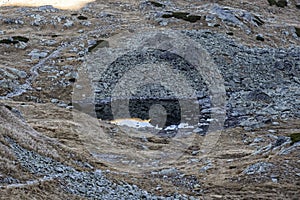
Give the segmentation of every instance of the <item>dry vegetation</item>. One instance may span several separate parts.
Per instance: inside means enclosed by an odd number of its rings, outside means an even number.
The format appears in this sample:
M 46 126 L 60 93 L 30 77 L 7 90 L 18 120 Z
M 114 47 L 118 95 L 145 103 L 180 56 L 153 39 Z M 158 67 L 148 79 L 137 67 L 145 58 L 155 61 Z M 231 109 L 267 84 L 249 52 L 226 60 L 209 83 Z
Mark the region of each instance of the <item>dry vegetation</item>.
M 21 95 L 0 102 L 22 111 L 25 121 L 17 117 L 4 106 L 0 106 L 0 178 L 9 176 L 23 181 L 40 178 L 27 172 L 15 162 L 16 158 L 5 138 L 7 136 L 17 141 L 20 146 L 47 156 L 84 172 L 89 169 L 75 165 L 73 161 L 87 162 L 96 168 L 105 170 L 109 169 L 121 173 L 112 173 L 107 176 L 111 179 L 117 181 L 124 181 L 135 184 L 148 191 L 158 194 L 166 194 L 178 191 L 187 194 L 196 195 L 190 188 L 185 186 L 182 182 L 183 178 L 174 177 L 167 180 L 160 176 L 154 176 L 151 172 L 173 167 L 179 169 L 187 180 L 199 179 L 199 199 L 297 199 L 300 195 L 300 176 L 295 174 L 292 168 L 299 168 L 299 149 L 287 155 L 278 155 L 280 149 L 272 151 L 265 155 L 253 155 L 257 148 L 244 143 L 245 138 L 249 140 L 258 137 L 265 138 L 260 147 L 268 145 L 270 141 L 266 135 L 270 129 L 275 130 L 278 135 L 287 136 L 300 133 L 300 124 L 299 119 L 280 122 L 280 126 L 269 125 L 259 130 L 248 132 L 240 128 L 236 128 L 223 130 L 216 147 L 208 154 L 200 153 L 193 155 L 194 151 L 200 150 L 203 137 L 196 135 L 191 135 L 177 139 L 162 139 L 147 132 L 124 127 L 120 127 L 98 120 L 78 111 L 59 108 L 50 103 L 50 98 L 56 98 L 71 103 L 72 85 L 65 87 L 54 86 L 50 90 L 51 80 L 46 78 L 46 74 L 41 73 L 33 84 L 33 88 L 42 87 L 44 90 L 30 90 Z M 140 29 L 152 27 L 161 28 L 154 20 L 147 19 L 144 13 L 138 9 L 140 1 L 129 0 L 111 1 L 98 0 L 92 4 L 93 13 L 83 13 L 93 25 L 88 27 L 77 24 L 70 28 L 62 30 L 62 25 L 52 26 L 30 26 L 27 18 L 19 14 L 17 7 L 0 7 L 1 16 L 14 18 L 19 17 L 24 17 L 25 25 L 1 24 L 1 28 L 5 33 L 0 35 L 0 39 L 15 35 L 21 35 L 30 38 L 27 49 L 16 49 L 13 45 L 0 48 L 0 68 L 11 66 L 30 74 L 30 67 L 34 66 L 38 61 L 27 62 L 29 52 L 36 48 L 41 48 L 39 41 L 43 39 L 54 39 L 58 42 L 52 46 L 43 46 L 42 48 L 51 52 L 58 48 L 59 43 L 72 43 L 80 38 L 79 30 L 84 29 L 85 39 L 81 41 L 85 43 L 87 39 L 105 39 L 115 34 L 126 31 L 133 32 Z M 295 7 L 290 6 L 284 9 L 273 6 L 269 6 L 267 1 L 237 1 L 222 0 L 213 2 L 228 6 L 254 11 L 266 22 L 265 26 L 253 28 L 252 34 L 247 34 L 236 27 L 223 26 L 219 27 L 208 27 L 204 24 L 198 23 L 194 24 L 181 21 L 168 24 L 165 28 L 178 29 L 209 29 L 223 33 L 232 32 L 235 39 L 250 46 L 262 46 L 267 45 L 279 48 L 293 44 L 299 45 L 299 40 L 283 35 L 281 31 L 288 30 L 292 27 L 300 27 L 299 21 L 300 13 Z M 83 199 L 60 190 L 56 180 L 51 180 L 32 185 L 14 188 L 0 188 L 0 199 Z M 278 174 L 280 185 L 258 174 L 246 175 L 242 172 L 250 165 L 261 161 L 270 162 L 277 166 L 272 173 Z M 174 1 L 175 5 L 190 13 L 203 15 L 205 11 L 199 11 L 201 6 L 212 1 L 181 1 Z M 71 57 L 77 58 L 79 56 L 68 51 L 71 49 L 65 48 L 60 52 L 60 56 L 56 58 L 57 66 L 72 65 L 79 68 L 83 62 L 76 60 L 66 60 Z M 94 17 L 94 13 L 107 12 L 115 16 L 115 21 L 106 21 Z M 265 34 L 265 42 L 255 41 L 255 35 L 259 33 Z M 66 10 L 62 14 L 69 16 L 73 14 L 82 14 L 82 11 Z M 208 159 L 213 166 L 203 173 L 198 170 L 207 165 Z M 35 96 L 39 98 L 41 103 L 34 102 L 28 96 Z M 117 157 L 136 161 L 133 163 L 123 162 Z M 154 166 L 150 163 L 155 159 L 159 160 L 158 165 Z M 50 18 L 53 13 L 42 13 L 46 18 Z M 156 190 L 157 185 L 161 185 L 162 191 Z M 109 155 L 115 155 L 117 159 L 110 159 Z M 91 153 L 97 154 L 99 159 L 93 157 Z M 161 157 L 161 152 L 165 153 L 166 157 Z M 1 94 L 8 92 L 0 89 Z M 109 24 L 115 23 L 113 29 Z M 119 6 L 119 2 L 127 6 Z M 142 138 L 148 139 L 143 142 Z
M 186 149 L 178 149 L 178 145 L 174 145 L 174 140 L 162 139 L 149 134 L 128 128 L 118 127 L 94 119 L 84 114 L 75 112 L 76 120 L 72 121 L 72 112 L 47 104 L 38 104 L 28 103 L 24 106 L 17 102 L 5 102 L 5 104 L 21 110 L 29 126 L 23 124 L 20 120 L 13 118 L 16 122 L 13 130 L 1 129 L 1 168 L 1 174 L 9 174 L 13 177 L 25 180 L 37 178 L 13 163 L 14 156 L 3 138 L 4 135 L 14 138 L 25 148 L 34 149 L 57 160 L 83 171 L 88 170 L 74 165 L 73 160 L 87 161 L 95 167 L 102 169 L 109 169 L 113 171 L 127 173 L 113 173 L 108 175 L 112 180 L 129 182 L 137 185 L 144 189 L 159 194 L 166 194 L 178 191 L 188 194 L 193 194 L 190 189 L 181 180 L 198 179 L 201 184 L 200 190 L 205 190 L 200 196 L 214 199 L 218 197 L 223 198 L 275 198 L 279 199 L 296 197 L 299 193 L 299 178 L 292 173 L 286 173 L 285 170 L 291 170 L 284 164 L 288 162 L 290 168 L 298 166 L 298 152 L 296 151 L 284 156 L 278 155 L 279 149 L 264 155 L 254 155 L 256 148 L 242 142 L 246 138 L 261 137 L 266 138 L 269 129 L 275 129 L 281 136 L 288 136 L 292 133 L 299 133 L 299 121 L 283 122 L 281 127 L 269 127 L 253 132 L 245 132 L 242 128 L 228 129 L 223 131 L 216 147 L 208 154 L 200 153 L 194 156 L 192 152 L 201 148 L 196 144 L 201 144 L 202 138 L 194 135 L 181 139 L 181 143 L 191 143 L 193 139 L 193 145 Z M 10 198 L 17 197 L 28 198 L 34 196 L 38 199 L 43 197 L 60 199 L 60 197 L 75 198 L 59 190 L 55 180 L 34 185 L 11 189 L 2 189 L 2 197 L 9 193 Z M 247 175 L 242 172 L 250 165 L 261 161 L 274 163 L 277 167 L 272 173 L 285 175 L 280 177 L 280 184 L 275 183 L 259 174 Z M 179 154 L 181 156 L 162 160 L 161 159 L 158 166 L 139 167 L 143 163 L 147 163 L 151 159 L 157 158 L 157 154 L 163 152 L 164 148 Z M 160 176 L 155 175 L 151 172 L 174 167 L 185 174 L 184 178 L 164 179 Z M 111 160 L 104 156 L 109 154 L 127 158 L 137 162 L 128 164 L 123 162 L 119 159 Z M 199 169 L 206 165 L 207 159 L 213 164 L 211 168 L 199 174 Z M 102 155 L 100 163 L 89 154 L 96 151 L 97 155 Z M 82 128 L 86 131 L 84 135 L 80 136 L 76 132 Z M 154 190 L 158 184 L 163 188 L 162 192 Z M 147 145 L 150 150 L 141 150 L 141 145 Z M 79 156 L 71 158 L 67 155 L 71 152 Z M 149 142 L 140 142 L 143 137 L 147 138 Z M 261 146 L 267 145 L 269 141 L 265 141 Z M 53 112 L 45 112 L 46 107 Z M 39 134 L 29 128 L 32 126 Z M 8 114 L 3 108 L 1 113 Z M 28 136 L 32 144 L 28 145 Z M 197 158 L 199 162 L 190 161 Z M 52 151 L 42 152 L 46 149 Z M 90 133 L 94 137 L 88 137 Z

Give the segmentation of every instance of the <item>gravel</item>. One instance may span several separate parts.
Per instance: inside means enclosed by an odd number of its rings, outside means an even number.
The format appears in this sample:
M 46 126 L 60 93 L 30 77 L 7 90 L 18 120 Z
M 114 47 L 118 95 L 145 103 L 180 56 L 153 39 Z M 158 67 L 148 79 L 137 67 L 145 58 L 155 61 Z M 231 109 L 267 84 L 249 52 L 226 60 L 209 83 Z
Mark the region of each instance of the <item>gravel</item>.
M 275 164 L 264 162 L 260 162 L 249 166 L 247 169 L 245 169 L 243 173 L 248 175 L 253 174 L 259 173 L 259 174 L 268 172 L 269 171 L 276 166 L 273 165 Z
M 248 130 L 256 129 L 274 121 L 300 117 L 300 47 L 292 45 L 288 48 L 254 47 L 250 47 L 240 44 L 226 35 L 215 33 L 208 30 L 192 31 L 182 31 L 182 33 L 193 40 L 207 50 L 224 79 L 224 83 L 227 97 L 225 128 L 232 127 L 241 126 Z M 113 116 L 103 116 L 99 110 L 103 109 L 105 114 L 110 101 L 110 96 L 108 88 L 112 87 L 121 74 L 126 72 L 133 66 L 144 66 L 148 64 L 155 63 L 158 67 L 158 71 L 164 68 L 169 64 L 174 65 L 174 69 L 186 68 L 190 70 L 180 72 L 186 77 L 190 77 L 193 88 L 198 92 L 197 95 L 198 102 L 201 107 L 199 111 L 199 123 L 205 123 L 211 116 L 211 104 L 207 89 L 203 79 L 196 74 L 185 60 L 170 54 L 156 50 L 146 52 L 132 51 L 123 55 L 114 56 L 116 62 L 112 63 L 101 83 L 96 83 L 96 111 L 99 118 L 109 119 Z M 53 78 L 53 85 L 64 87 L 70 86 L 71 82 L 78 78 L 78 74 L 71 68 L 65 68 L 65 66 L 60 69 L 56 66 L 49 65 L 55 56 L 59 56 L 60 51 L 68 46 L 73 48 L 78 55 L 82 56 L 86 55 L 87 51 L 81 41 L 70 44 L 63 44 L 51 54 L 47 52 L 36 49 L 32 50 L 28 55 L 33 59 L 41 59 L 39 63 L 31 69 L 31 76 L 27 74 L 23 71 L 11 68 L 3 69 L 2 68 L 0 86 L 6 93 L 1 94 L 1 99 L 7 98 L 19 95 L 31 88 L 31 83 L 36 79 L 39 71 L 50 74 L 48 76 Z M 174 98 L 172 91 L 157 87 L 153 88 L 147 87 L 127 98 L 146 99 L 161 99 L 168 97 L 171 102 L 175 102 L 179 99 Z M 133 117 L 147 118 L 147 113 L 138 113 Z M 55 44 L 56 40 L 42 41 L 45 45 L 51 45 Z M 198 133 L 203 135 L 208 129 L 200 125 L 197 130 L 204 129 Z M 176 123 L 181 120 L 175 116 L 169 124 Z M 132 102 L 135 106 L 134 111 L 141 110 L 138 103 Z M 96 40 L 86 40 L 89 46 L 95 44 Z M 36 20 L 41 18 L 41 16 L 33 15 Z M 27 79 L 25 83 L 20 79 Z M 65 22 L 71 22 L 67 19 L 64 19 Z M 168 77 L 164 82 L 169 82 Z M 150 90 L 151 94 L 146 92 Z M 117 65 L 118 70 L 115 70 Z M 154 90 L 158 91 L 153 93 Z
M 300 84 L 298 80 L 300 76 L 300 46 L 291 46 L 288 48 L 273 48 L 267 47 L 261 48 L 255 47 L 251 48 L 238 43 L 226 35 L 215 33 L 208 31 L 183 31 L 186 35 L 194 39 L 198 42 L 210 53 L 221 72 L 225 81 L 226 91 L 228 99 L 227 108 L 227 118 L 225 123 L 225 127 L 243 126 L 251 129 L 260 127 L 267 123 L 281 119 L 285 120 L 291 118 L 299 118 L 300 102 Z
M 181 194 L 171 194 L 165 197 L 151 194 L 135 185 L 132 185 L 125 182 L 121 182 L 117 183 L 110 180 L 105 177 L 105 173 L 109 173 L 98 169 L 92 172 L 82 172 L 77 170 L 72 167 L 63 164 L 48 157 L 43 156 L 35 152 L 26 149 L 18 145 L 13 139 L 6 137 L 6 138 L 14 152 L 17 158 L 17 162 L 19 162 L 23 168 L 27 170 L 31 173 L 38 176 L 44 176 L 37 180 L 30 180 L 22 183 L 18 180 L 8 177 L 0 180 L 0 183 L 5 183 L 5 185 L 0 187 L 17 187 L 29 185 L 48 180 L 57 179 L 59 180 L 60 186 L 63 190 L 69 193 L 82 196 L 91 199 L 99 199 L 103 200 L 108 199 L 114 199 L 118 200 L 123 199 L 144 199 L 155 200 L 164 199 L 168 200 L 179 199 L 185 200 L 194 199 L 194 197 Z M 171 171 L 166 170 L 161 173 L 166 174 L 173 173 L 174 169 Z M 88 166 L 93 167 L 88 164 Z
M 207 30 L 191 31 L 183 31 L 181 32 L 203 47 L 209 54 L 223 77 L 226 94 L 226 117 L 224 125 L 225 128 L 241 126 L 248 130 L 258 129 L 269 123 L 279 120 L 286 120 L 300 117 L 300 83 L 299 79 L 300 75 L 300 47 L 291 45 L 289 48 L 253 47 L 245 46 L 237 42 L 226 35 L 217 33 Z M 134 50 L 134 41 L 130 47 L 124 45 L 124 51 L 114 50 L 110 53 L 106 51 L 100 52 L 103 56 L 103 60 L 107 59 L 104 54 L 110 55 L 113 62 L 106 66 L 105 61 L 100 60 L 96 62 L 99 69 L 90 68 L 96 95 L 96 113 L 99 118 L 112 120 L 114 116 L 109 111 L 112 98 L 111 94 L 114 87 L 118 84 L 120 85 L 120 80 L 124 80 L 124 75 L 128 76 L 129 72 L 133 67 L 148 68 L 145 66 L 157 65 L 151 72 L 146 73 L 169 74 L 163 69 L 170 64 L 175 69 L 185 76 L 190 78 L 189 83 L 192 88 L 196 91 L 196 97 L 200 106 L 198 113 L 199 117 L 199 124 L 205 123 L 209 125 L 209 121 L 213 114 L 211 101 L 205 81 L 197 73 L 189 63 L 181 57 L 175 54 L 168 53 L 168 51 L 153 50 Z M 174 106 L 169 110 L 176 110 L 176 101 L 181 98 L 192 98 L 189 96 L 176 96 L 169 90 L 159 85 L 154 87 L 154 85 L 140 87 L 137 91 L 131 93 L 131 96 L 126 96 L 126 91 L 130 86 L 130 80 L 147 79 L 147 77 L 138 77 L 142 73 L 137 70 L 135 75 L 129 76 L 122 87 L 124 87 L 116 97 L 120 99 L 130 100 L 134 108 L 130 107 L 129 109 L 134 109 L 135 116 L 146 120 L 150 105 L 160 102 L 152 100 L 157 98 L 167 111 L 169 107 L 164 105 L 163 99 L 169 99 L 171 103 L 167 104 Z M 180 121 L 185 121 L 184 117 L 180 119 L 176 116 L 180 115 L 174 112 L 172 121 L 167 125 L 174 123 L 178 125 Z M 174 81 L 174 76 L 170 76 L 160 80 L 161 83 Z M 203 129 L 202 134 L 209 129 L 200 125 L 199 128 Z M 189 90 L 181 85 L 180 91 Z M 183 43 L 182 38 L 178 38 L 178 43 Z M 183 91 L 178 94 L 185 94 Z M 148 33 L 144 33 L 146 38 Z M 127 39 L 131 42 L 135 40 Z M 183 82 L 178 82 L 179 86 Z M 141 111 L 145 110 L 146 114 Z

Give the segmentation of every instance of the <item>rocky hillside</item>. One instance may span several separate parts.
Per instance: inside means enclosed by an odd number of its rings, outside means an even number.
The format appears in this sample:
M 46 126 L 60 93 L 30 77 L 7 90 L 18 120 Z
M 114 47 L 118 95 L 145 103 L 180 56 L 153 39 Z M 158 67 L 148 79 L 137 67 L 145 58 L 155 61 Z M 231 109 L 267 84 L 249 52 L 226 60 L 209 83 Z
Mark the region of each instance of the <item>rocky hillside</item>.
M 209 1 L 133 0 L 109 1 L 96 0 L 78 9 L 47 5 L 34 7 L 14 6 L 0 6 L 0 193 L 0 199 L 225 199 L 298 199 L 300 187 L 300 39 L 300 2 L 296 0 L 232 1 L 223 0 Z M 134 127 L 115 125 L 110 121 L 124 119 L 130 120 Z

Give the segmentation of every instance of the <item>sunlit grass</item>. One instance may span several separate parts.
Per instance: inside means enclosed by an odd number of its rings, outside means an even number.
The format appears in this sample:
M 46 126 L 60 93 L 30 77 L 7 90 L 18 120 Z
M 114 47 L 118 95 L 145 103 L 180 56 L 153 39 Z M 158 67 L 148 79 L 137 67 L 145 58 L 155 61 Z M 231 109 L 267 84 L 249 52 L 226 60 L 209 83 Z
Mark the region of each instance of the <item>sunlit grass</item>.
M 90 2 L 94 2 L 96 0 L 25 0 L 27 1 L 21 0 L 0 0 L 0 6 L 21 6 L 32 7 L 36 7 L 44 5 L 51 5 L 56 8 L 68 10 L 76 10 L 81 8 L 86 4 Z

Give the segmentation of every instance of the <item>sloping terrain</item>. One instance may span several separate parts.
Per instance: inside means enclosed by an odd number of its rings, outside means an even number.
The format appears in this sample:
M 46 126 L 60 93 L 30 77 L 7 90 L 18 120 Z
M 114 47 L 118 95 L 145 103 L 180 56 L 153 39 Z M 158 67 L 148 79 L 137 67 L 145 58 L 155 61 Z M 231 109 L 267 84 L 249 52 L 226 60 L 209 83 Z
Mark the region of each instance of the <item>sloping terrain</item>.
M 65 185 L 61 181 L 68 180 L 65 176 L 69 173 L 86 173 L 101 169 L 105 175 L 118 184 L 122 181 L 133 184 L 149 192 L 161 195 L 169 195 L 178 192 L 202 198 L 255 198 L 293 199 L 299 195 L 299 142 L 292 145 L 289 136 L 294 133 L 299 133 L 299 121 L 280 122 L 280 125 L 271 125 L 262 129 L 249 132 L 240 128 L 228 129 L 223 131 L 217 145 L 209 154 L 204 153 L 199 146 L 203 141 L 203 136 L 194 135 L 181 139 L 181 143 L 191 144 L 188 148 L 177 149 L 180 147 L 170 140 L 125 127 L 118 127 L 97 121 L 84 114 L 76 113 L 82 121 L 73 122 L 70 111 L 50 105 L 27 103 L 6 102 L 4 103 L 21 111 L 28 125 L 12 113 L 7 108 L 2 106 L 1 130 L 2 136 L 1 142 L 3 151 L 1 156 L 2 162 L 1 178 L 3 195 L 11 195 L 12 200 L 18 195 L 29 198 L 33 195 L 52 198 L 52 196 L 58 199 L 62 196 L 75 197 L 65 191 Z M 165 152 L 164 148 L 181 154 L 179 158 L 159 158 L 154 155 Z M 84 129 L 85 135 L 94 134 L 91 141 L 82 138 L 76 130 Z M 27 152 L 36 152 L 30 157 L 26 159 L 26 155 L 21 155 L 20 148 Z M 90 145 L 97 144 L 92 151 L 98 156 L 92 157 Z M 50 159 L 46 162 L 36 158 L 40 156 Z M 52 112 L 44 112 L 47 107 Z M 12 124 L 14 128 L 6 127 Z M 7 121 L 8 117 L 14 121 Z M 271 134 L 274 130 L 278 134 Z M 23 192 L 30 191 L 29 195 Z
M 298 199 L 300 195 L 300 120 L 300 2 L 296 0 L 284 1 L 180 1 L 137 1 L 133 0 L 109 1 L 97 0 L 78 10 L 61 10 L 50 6 L 28 7 L 0 7 L 0 191 L 0 199 L 203 199 Z M 172 129 L 170 125 L 160 132 L 154 127 L 134 128 L 115 125 L 106 120 L 97 119 L 102 104 L 96 104 L 96 112 L 93 100 L 107 104 L 107 100 L 96 97 L 107 96 L 99 89 L 108 88 L 119 80 L 115 78 L 131 67 L 146 69 L 153 65 L 153 79 L 163 77 L 162 83 L 181 79 L 163 70 L 170 64 L 178 64 L 181 73 L 198 83 L 196 99 L 202 109 L 195 110 L 202 116 L 198 127 L 183 123 Z M 193 59 L 196 52 L 192 48 L 205 52 L 208 76 L 203 80 L 197 77 L 189 64 L 183 65 L 180 59 Z M 210 102 L 209 77 L 218 78 L 224 100 L 221 114 Z M 138 79 L 143 71 L 136 70 L 125 80 L 123 92 Z M 143 41 L 143 33 L 149 44 L 159 46 L 159 52 L 150 50 L 145 55 L 139 41 Z M 172 49 L 176 45 L 191 48 L 174 54 L 163 54 L 167 48 Z M 108 67 L 102 82 L 97 73 L 102 72 L 101 67 Z M 164 98 L 165 93 L 154 86 L 157 97 Z M 116 61 L 97 68 L 97 64 L 107 60 Z M 142 90 L 134 96 L 143 97 L 143 92 L 151 89 Z M 158 119 L 153 118 L 151 123 L 164 123 Z M 155 114 L 167 115 L 158 108 Z M 173 35 L 180 35 L 176 44 Z M 171 33 L 169 37 L 159 33 Z M 150 36 L 154 32 L 159 32 L 154 37 Z M 141 58 L 149 59 L 145 63 Z

